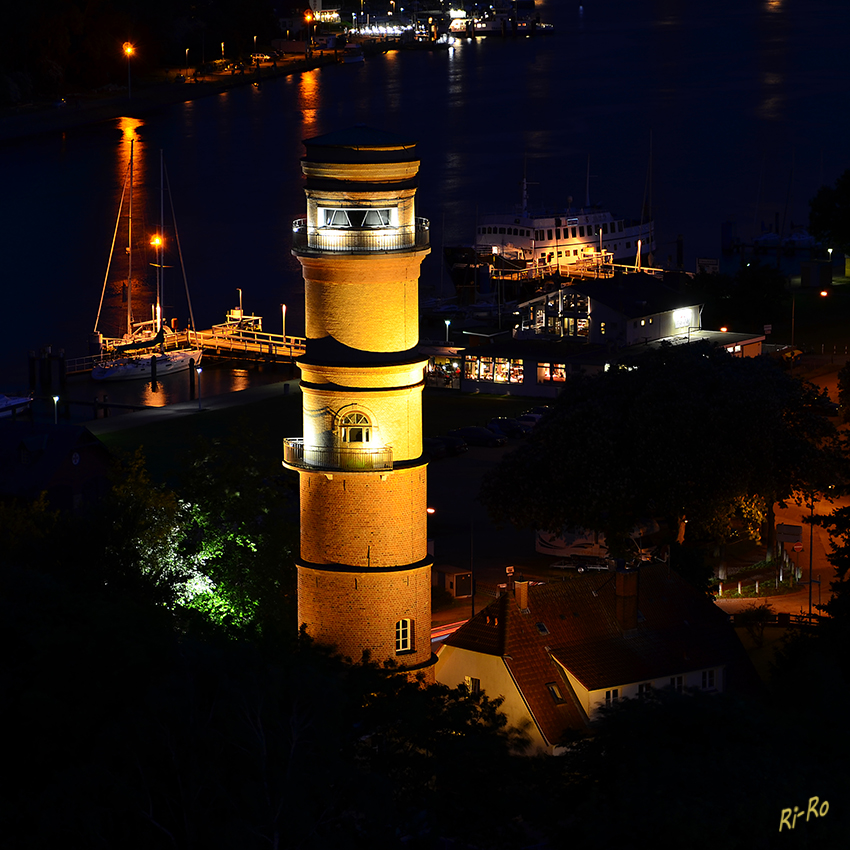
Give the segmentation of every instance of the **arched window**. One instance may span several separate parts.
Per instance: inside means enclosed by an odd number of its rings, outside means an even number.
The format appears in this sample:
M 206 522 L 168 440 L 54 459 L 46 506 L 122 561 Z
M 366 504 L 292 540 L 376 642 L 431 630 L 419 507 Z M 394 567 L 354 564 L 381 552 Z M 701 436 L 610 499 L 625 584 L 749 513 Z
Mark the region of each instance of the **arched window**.
M 413 648 L 412 643 L 413 628 L 411 619 L 400 619 L 395 625 L 395 643 L 396 653 L 410 652 Z
M 367 416 L 360 412 L 351 412 L 342 417 L 340 424 L 340 437 L 343 443 L 369 443 L 371 439 L 371 424 Z

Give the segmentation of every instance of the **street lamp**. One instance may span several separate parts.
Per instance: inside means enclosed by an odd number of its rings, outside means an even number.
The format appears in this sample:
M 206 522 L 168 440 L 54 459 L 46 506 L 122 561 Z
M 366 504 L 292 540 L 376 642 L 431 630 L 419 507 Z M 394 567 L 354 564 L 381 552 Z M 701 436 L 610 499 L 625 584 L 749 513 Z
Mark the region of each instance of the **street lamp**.
M 286 318 L 286 305 L 281 303 L 282 319 L 282 334 L 284 345 L 285 343 L 285 339 L 286 333 L 285 335 L 286 325 L 285 326 Z
M 58 394 L 53 396 L 54 406 L 54 425 L 58 425 L 58 404 L 59 398 Z
M 201 411 L 201 379 L 202 367 L 196 367 L 196 371 L 198 379 L 198 410 Z
M 128 100 L 131 100 L 131 71 L 130 58 L 134 52 L 134 46 L 128 41 L 123 44 L 123 51 L 127 57 L 128 77 Z
M 446 329 L 446 341 L 448 344 L 449 340 L 449 330 L 451 323 L 451 319 L 447 319 L 443 321 L 445 321 Z
M 189 48 L 185 48 L 185 66 L 186 76 L 188 79 L 188 60 Z

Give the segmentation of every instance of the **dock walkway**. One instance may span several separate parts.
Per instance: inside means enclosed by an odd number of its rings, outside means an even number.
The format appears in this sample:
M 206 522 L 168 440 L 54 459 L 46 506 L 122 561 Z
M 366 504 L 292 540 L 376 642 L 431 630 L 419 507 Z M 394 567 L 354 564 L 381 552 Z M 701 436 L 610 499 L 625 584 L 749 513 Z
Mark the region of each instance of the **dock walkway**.
M 201 347 L 205 357 L 247 359 L 272 363 L 291 363 L 305 352 L 306 338 L 264 332 L 251 328 L 239 328 L 229 324 L 215 326 L 209 330 L 195 331 L 188 330 L 176 332 L 165 337 L 164 350 L 171 350 Z M 104 340 L 107 353 L 76 358 L 68 358 L 65 362 L 65 371 L 68 376 L 91 371 L 97 364 L 114 356 L 111 351 L 123 341 L 118 339 Z

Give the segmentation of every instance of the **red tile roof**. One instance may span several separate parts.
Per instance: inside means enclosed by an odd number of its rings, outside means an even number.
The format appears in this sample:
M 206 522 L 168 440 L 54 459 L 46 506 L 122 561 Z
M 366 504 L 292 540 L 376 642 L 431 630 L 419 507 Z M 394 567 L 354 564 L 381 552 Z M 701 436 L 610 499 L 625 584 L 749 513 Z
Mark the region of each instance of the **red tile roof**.
M 721 665 L 736 671 L 738 682 L 750 686 L 751 665 L 725 614 L 662 564 L 645 564 L 639 569 L 638 626 L 628 632 L 621 629 L 616 619 L 615 572 L 590 573 L 528 588 L 528 607 L 524 613 L 518 607 L 512 594 L 501 596 L 443 642 L 450 646 L 502 657 L 547 740 L 555 743 L 567 728 L 582 728 L 588 721 L 554 660 L 572 673 L 589 691 L 657 679 Z M 545 685 L 555 681 L 565 701 L 558 704 Z

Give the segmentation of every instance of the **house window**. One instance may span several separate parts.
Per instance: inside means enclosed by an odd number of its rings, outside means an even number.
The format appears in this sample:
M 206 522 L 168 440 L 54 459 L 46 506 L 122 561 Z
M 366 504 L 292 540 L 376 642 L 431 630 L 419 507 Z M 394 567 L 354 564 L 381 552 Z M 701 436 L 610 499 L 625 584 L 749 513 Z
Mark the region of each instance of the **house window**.
M 396 653 L 410 652 L 412 649 L 412 620 L 406 618 L 398 621 L 395 625 L 395 645 Z
M 638 686 L 638 695 L 641 699 L 650 695 L 652 691 L 652 685 L 651 681 L 646 683 L 640 683 Z
M 702 671 L 702 689 L 707 690 L 711 690 L 715 689 L 715 670 Z
M 683 676 L 670 677 L 670 685 L 671 689 L 677 692 L 683 692 Z
M 464 678 L 465 683 L 470 694 L 475 694 L 480 693 L 481 690 L 480 679 L 474 677 L 466 676 Z
M 352 412 L 345 415 L 340 422 L 340 436 L 343 443 L 366 443 L 370 442 L 371 436 L 371 424 L 369 420 L 363 413 L 357 412 Z
M 613 689 L 605 691 L 605 702 L 606 706 L 610 706 L 618 702 L 619 694 L 619 689 Z
M 549 634 L 549 631 L 544 622 L 537 622 L 536 626 L 540 634 L 545 636 Z

